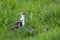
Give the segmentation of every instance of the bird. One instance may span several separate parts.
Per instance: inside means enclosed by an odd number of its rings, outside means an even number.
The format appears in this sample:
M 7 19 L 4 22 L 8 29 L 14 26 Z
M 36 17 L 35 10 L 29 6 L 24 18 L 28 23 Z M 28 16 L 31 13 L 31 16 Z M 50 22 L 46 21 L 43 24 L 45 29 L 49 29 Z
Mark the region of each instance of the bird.
M 24 19 L 25 13 L 26 12 L 22 12 L 21 14 L 21 18 L 15 23 L 14 24 L 10 29 L 12 30 L 15 29 L 22 29 L 24 27 L 25 23 Z

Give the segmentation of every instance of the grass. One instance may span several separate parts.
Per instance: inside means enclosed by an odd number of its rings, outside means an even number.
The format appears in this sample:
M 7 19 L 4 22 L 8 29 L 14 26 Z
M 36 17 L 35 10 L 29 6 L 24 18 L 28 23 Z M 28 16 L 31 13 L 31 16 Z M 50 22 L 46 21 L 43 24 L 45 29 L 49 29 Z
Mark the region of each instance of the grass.
M 0 0 L 0 40 L 60 40 L 60 0 Z M 20 18 L 20 13 L 23 12 L 24 10 L 27 14 L 25 17 L 25 25 L 23 29 L 21 30 L 12 30 L 12 31 L 8 29 Z M 36 31 L 36 32 L 37 33 L 32 36 L 27 34 L 29 33 L 26 33 L 25 28 L 28 28 L 26 27 L 30 27 Z M 43 33 L 43 29 L 45 26 L 46 23 L 47 25 L 46 26 L 48 26 L 49 30 L 44 32 Z

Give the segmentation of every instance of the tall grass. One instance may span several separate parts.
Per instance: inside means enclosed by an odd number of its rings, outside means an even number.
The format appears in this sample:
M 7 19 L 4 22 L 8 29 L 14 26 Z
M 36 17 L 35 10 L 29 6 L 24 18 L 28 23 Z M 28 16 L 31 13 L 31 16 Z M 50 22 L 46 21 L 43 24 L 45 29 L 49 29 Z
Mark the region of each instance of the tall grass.
M 60 40 L 60 35 L 59 32 L 60 34 L 59 28 L 60 30 L 60 0 L 0 0 L 0 40 Z M 20 17 L 20 13 L 23 12 L 24 10 L 27 14 L 25 17 L 25 25 L 23 29 L 21 30 L 14 30 L 10 31 L 9 29 Z M 28 28 L 26 27 L 31 27 L 33 29 L 38 33 L 34 34 L 34 36 L 28 35 L 28 33 L 26 33 L 25 28 Z M 46 26 L 50 27 L 49 28 L 49 30 L 44 32 L 43 31 L 44 26 L 45 28 L 45 24 L 48 24 Z

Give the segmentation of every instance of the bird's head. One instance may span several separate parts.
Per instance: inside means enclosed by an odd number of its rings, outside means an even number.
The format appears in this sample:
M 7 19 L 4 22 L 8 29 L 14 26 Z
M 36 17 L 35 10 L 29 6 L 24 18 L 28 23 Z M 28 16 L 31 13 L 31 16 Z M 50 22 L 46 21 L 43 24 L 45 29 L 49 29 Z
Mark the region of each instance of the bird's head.
M 22 11 L 21 15 L 25 15 L 27 13 L 23 12 Z
M 24 16 L 28 15 L 28 13 L 24 11 L 22 13 L 21 11 L 21 16 L 24 15 Z

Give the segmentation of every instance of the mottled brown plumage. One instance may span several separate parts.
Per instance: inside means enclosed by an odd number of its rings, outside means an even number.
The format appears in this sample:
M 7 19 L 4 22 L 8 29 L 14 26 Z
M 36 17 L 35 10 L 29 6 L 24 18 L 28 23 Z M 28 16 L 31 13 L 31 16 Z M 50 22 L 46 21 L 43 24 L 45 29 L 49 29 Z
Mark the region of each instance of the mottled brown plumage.
M 15 29 L 19 29 L 17 28 L 21 27 L 22 24 L 21 23 L 22 20 L 20 20 L 14 24 L 10 29 L 12 30 Z

